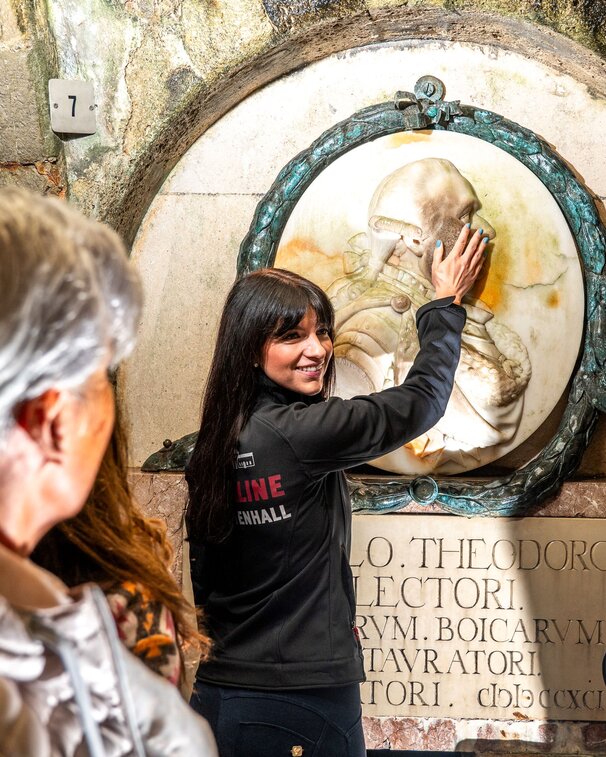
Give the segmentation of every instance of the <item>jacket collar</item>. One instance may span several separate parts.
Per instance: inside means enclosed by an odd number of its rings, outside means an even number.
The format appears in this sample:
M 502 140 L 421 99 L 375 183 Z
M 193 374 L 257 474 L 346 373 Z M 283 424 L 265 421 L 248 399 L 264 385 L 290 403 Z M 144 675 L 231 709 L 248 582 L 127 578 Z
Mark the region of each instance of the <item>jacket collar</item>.
M 5 598 L 11 604 L 24 609 L 40 609 L 53 607 L 69 602 L 64 584 L 52 574 L 38 567 L 27 558 L 18 555 L 0 543 L 0 596 Z
M 0 676 L 25 681 L 34 680 L 41 675 L 46 663 L 44 648 L 40 640 L 33 637 L 28 624 L 31 617 L 37 617 L 51 624 L 58 635 L 66 639 L 80 640 L 89 644 L 99 632 L 99 622 L 87 594 L 90 590 L 85 586 L 75 602 L 71 599 L 64 584 L 51 574 L 35 565 L 29 559 L 19 556 L 0 544 Z
M 308 405 L 316 404 L 324 401 L 321 393 L 311 396 L 306 395 L 294 392 L 279 385 L 272 380 L 263 372 L 260 369 L 257 378 L 257 399 L 254 407 L 259 407 L 273 402 L 282 405 L 288 405 L 299 402 Z

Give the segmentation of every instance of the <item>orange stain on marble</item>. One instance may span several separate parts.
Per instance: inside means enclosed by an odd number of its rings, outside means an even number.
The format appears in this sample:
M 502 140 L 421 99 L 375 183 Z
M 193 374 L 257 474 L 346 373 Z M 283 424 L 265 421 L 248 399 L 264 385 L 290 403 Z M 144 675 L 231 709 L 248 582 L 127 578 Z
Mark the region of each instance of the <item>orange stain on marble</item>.
M 389 137 L 389 147 L 394 148 L 410 144 L 425 142 L 427 142 L 431 139 L 432 132 L 428 130 L 418 130 L 420 131 L 400 132 Z
M 521 243 L 518 239 L 514 242 L 511 235 L 504 227 L 499 227 L 497 242 L 489 244 L 489 253 L 483 269 L 471 292 L 472 296 L 481 300 L 494 312 L 507 307 L 509 303 L 509 285 L 520 288 L 541 284 L 545 280 L 546 272 L 542 259 L 538 255 L 534 241 L 530 238 Z M 555 293 L 549 296 L 548 303 L 549 307 L 557 307 L 559 303 L 559 295 Z
M 504 287 L 505 282 L 511 269 L 509 255 L 504 250 L 500 250 L 498 255 L 491 249 L 482 270 L 470 293 L 474 297 L 480 300 L 488 306 L 493 312 L 501 306 L 506 306 L 507 293 Z
M 280 245 L 276 257 L 275 266 L 285 268 L 311 279 L 321 287 L 326 288 L 338 277 L 343 275 L 342 255 L 330 256 L 309 238 L 298 236 L 285 243 Z
M 409 450 L 417 457 L 421 457 L 427 445 L 428 440 L 426 435 L 422 435 L 404 445 L 405 448 Z
M 554 290 L 548 294 L 546 302 L 547 306 L 551 308 L 556 308 L 560 305 L 561 299 L 559 291 Z
M 304 237 L 293 237 L 288 243 L 280 245 L 277 256 L 276 261 L 285 266 L 286 261 L 298 262 L 302 256 L 306 256 L 310 254 L 326 256 L 326 253 L 316 244 L 310 240 Z

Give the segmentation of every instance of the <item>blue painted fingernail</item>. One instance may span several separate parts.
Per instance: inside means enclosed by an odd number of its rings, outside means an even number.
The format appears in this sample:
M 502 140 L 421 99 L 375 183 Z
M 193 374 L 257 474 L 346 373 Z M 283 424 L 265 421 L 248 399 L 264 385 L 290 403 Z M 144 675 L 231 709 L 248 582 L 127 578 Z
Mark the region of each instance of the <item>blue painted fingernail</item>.
M 469 223 L 468 223 L 465 225 L 467 229 L 470 229 L 471 228 L 471 224 Z
M 482 235 L 483 231 L 483 230 L 481 227 L 478 231 L 478 235 Z
M 436 247 L 439 248 L 442 244 L 441 240 L 437 240 L 436 243 Z
M 482 241 L 483 241 L 484 244 L 488 244 L 489 240 L 489 238 L 488 237 L 484 237 Z

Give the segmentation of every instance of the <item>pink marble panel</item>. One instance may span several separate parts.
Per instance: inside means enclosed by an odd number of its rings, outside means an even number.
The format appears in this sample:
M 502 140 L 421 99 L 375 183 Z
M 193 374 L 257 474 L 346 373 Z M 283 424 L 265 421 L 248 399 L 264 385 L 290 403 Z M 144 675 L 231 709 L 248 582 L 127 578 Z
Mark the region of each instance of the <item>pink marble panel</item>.
M 147 516 L 161 519 L 166 523 L 168 534 L 174 550 L 173 572 L 178 583 L 182 586 L 183 568 L 183 539 L 184 535 L 183 524 L 184 512 L 187 500 L 187 488 L 183 475 L 165 473 L 157 474 L 143 473 L 139 470 L 130 470 L 129 479 L 135 499 Z

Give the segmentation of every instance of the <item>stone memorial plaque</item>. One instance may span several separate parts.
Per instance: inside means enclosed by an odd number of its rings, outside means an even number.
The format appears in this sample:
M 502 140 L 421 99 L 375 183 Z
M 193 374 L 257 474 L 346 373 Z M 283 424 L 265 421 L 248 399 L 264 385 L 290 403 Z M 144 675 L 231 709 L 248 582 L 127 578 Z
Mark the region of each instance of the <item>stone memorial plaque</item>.
M 416 310 L 434 297 L 430 269 L 437 238 L 450 250 L 465 222 L 490 237 L 489 252 L 482 276 L 464 302 L 468 315 L 454 389 L 445 415 L 429 432 L 373 463 L 383 470 L 407 474 L 443 475 L 465 472 L 495 460 L 514 449 L 541 425 L 564 392 L 576 362 L 583 329 L 583 277 L 574 238 L 558 204 L 541 181 L 524 165 L 500 148 L 467 135 L 438 131 L 415 131 L 385 136 L 354 149 L 328 165 L 299 199 L 287 222 L 278 247 L 275 265 L 299 272 L 325 288 L 336 311 L 335 359 L 337 364 L 336 395 L 347 397 L 371 393 L 403 382 L 418 350 L 415 323 Z
M 598 721 L 606 719 L 606 690 L 601 673 L 606 640 L 606 525 L 601 520 L 541 518 L 486 518 L 469 520 L 460 517 L 392 514 L 355 516 L 351 562 L 357 591 L 357 625 L 364 651 L 367 680 L 361 688 L 365 716 L 453 717 L 491 719 L 544 719 Z

